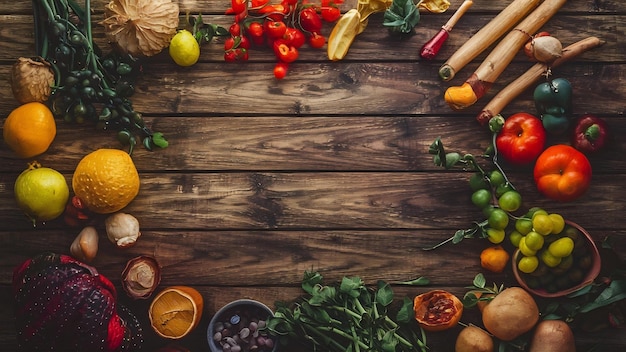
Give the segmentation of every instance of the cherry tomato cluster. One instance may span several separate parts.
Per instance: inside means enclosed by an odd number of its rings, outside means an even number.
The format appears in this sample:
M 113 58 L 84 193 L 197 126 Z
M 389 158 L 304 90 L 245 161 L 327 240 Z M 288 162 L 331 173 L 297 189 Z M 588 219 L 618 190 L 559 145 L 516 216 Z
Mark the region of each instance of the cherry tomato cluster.
M 338 7 L 344 0 L 323 0 L 319 3 L 312 3 L 307 0 L 283 0 L 279 3 L 271 4 L 269 0 L 231 0 L 231 6 L 225 13 L 235 16 L 235 20 L 229 29 L 231 36 L 224 41 L 224 59 L 228 62 L 248 60 L 249 56 L 249 50 L 252 45 L 259 47 L 265 46 L 272 49 L 278 60 L 274 68 L 274 74 L 277 79 L 285 78 L 290 63 L 298 59 L 299 55 L 299 49 L 306 43 L 313 48 L 322 48 L 326 42 L 326 37 L 321 34 L 324 22 L 334 22 L 340 18 L 341 13 Z

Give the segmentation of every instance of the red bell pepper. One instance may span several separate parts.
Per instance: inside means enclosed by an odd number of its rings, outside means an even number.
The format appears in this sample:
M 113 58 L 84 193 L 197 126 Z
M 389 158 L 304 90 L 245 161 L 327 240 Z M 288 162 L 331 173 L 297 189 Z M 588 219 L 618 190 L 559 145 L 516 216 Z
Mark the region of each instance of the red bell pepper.
M 592 153 L 601 150 L 605 145 L 608 139 L 608 127 L 604 120 L 589 114 L 587 114 L 580 117 L 576 122 L 571 142 L 574 147 L 584 153 Z

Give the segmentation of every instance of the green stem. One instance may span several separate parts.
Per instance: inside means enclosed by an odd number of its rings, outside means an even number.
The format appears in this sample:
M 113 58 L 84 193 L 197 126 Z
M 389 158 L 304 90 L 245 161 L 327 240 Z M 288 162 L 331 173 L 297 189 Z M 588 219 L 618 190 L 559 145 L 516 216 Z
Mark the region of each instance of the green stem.
M 318 331 L 318 329 L 325 331 L 331 331 L 320 327 L 316 328 L 306 323 L 302 323 L 302 328 L 310 333 L 314 334 L 323 339 L 330 348 L 334 347 L 336 351 L 344 352 L 348 349 L 342 345 L 338 342 L 332 338 Z M 340 331 L 342 330 L 337 330 Z
M 359 320 L 363 317 L 362 316 L 355 312 L 345 307 L 335 306 L 331 306 L 331 308 L 338 311 L 343 312 Z
M 507 184 L 511 185 L 512 189 L 516 190 L 514 186 L 509 180 L 501 166 L 499 165 L 498 160 L 498 151 L 496 141 L 497 133 L 493 133 L 492 136 L 492 143 L 494 150 L 494 154 L 492 160 L 492 161 L 494 165 L 503 176 L 504 179 L 506 183 Z

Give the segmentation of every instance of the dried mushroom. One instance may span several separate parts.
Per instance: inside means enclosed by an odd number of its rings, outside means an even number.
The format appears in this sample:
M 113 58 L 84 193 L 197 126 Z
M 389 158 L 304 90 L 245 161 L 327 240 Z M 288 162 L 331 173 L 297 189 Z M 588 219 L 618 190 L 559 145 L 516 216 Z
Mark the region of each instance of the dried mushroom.
M 177 3 L 170 0 L 113 0 L 105 6 L 105 18 L 101 23 L 105 28 L 106 37 L 117 45 L 121 50 L 134 56 L 152 56 L 157 54 L 167 47 L 175 34 L 179 23 L 179 7 Z
M 133 216 L 129 214 L 119 212 L 121 213 L 116 213 L 110 216 L 105 219 L 105 225 L 107 236 L 111 242 L 122 248 L 133 246 L 141 234 L 138 220 Z
M 161 279 L 160 272 L 160 267 L 155 258 L 148 256 L 139 256 L 128 261 L 122 275 L 122 284 L 123 288 L 132 299 L 146 299 L 151 295 L 159 284 Z

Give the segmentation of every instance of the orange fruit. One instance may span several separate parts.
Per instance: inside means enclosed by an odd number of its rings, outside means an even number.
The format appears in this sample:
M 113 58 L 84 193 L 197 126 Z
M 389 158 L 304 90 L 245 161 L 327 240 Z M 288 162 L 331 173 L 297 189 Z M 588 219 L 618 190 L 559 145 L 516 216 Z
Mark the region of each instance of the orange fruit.
M 453 294 L 444 290 L 434 290 L 420 294 L 414 298 L 414 315 L 417 322 L 424 330 L 433 332 L 446 330 L 455 326 L 459 322 L 463 312 L 463 303 Z
M 3 137 L 8 146 L 21 158 L 30 158 L 43 153 L 49 148 L 56 135 L 56 124 L 52 113 L 47 106 L 39 102 L 31 102 L 22 105 L 13 110 L 6 119 L 3 126 Z
M 112 213 L 120 210 L 126 206 L 135 198 L 139 191 L 140 185 L 139 175 L 129 154 L 121 150 L 115 149 L 99 149 L 83 157 L 77 166 L 74 172 L 72 180 L 72 187 L 76 196 L 84 203 L 87 208 L 96 213 L 105 214 Z
M 502 272 L 505 268 L 508 262 L 510 257 L 507 251 L 501 246 L 493 246 L 487 248 L 482 251 L 480 255 L 481 267 L 488 270 L 493 272 L 498 273 Z
M 201 318 L 203 310 L 203 299 L 200 293 L 192 287 L 186 286 L 170 286 L 159 293 L 153 300 L 149 309 L 149 317 L 152 328 L 161 337 L 172 339 L 179 339 L 190 333 L 198 324 Z

